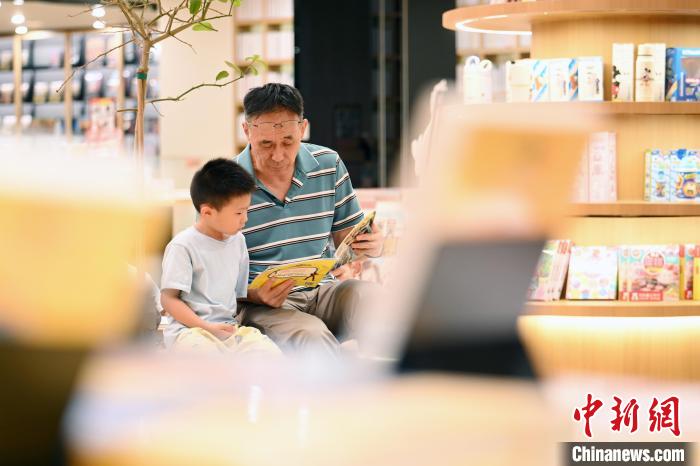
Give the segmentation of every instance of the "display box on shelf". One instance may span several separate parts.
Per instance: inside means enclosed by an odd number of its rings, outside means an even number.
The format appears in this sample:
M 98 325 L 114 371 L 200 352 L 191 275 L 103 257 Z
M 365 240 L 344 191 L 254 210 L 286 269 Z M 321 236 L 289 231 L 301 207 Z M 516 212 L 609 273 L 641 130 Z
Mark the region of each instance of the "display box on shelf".
M 645 189 L 644 200 L 654 202 L 669 202 L 671 199 L 672 188 L 671 181 L 671 163 L 668 155 L 657 149 L 645 150 Z
M 510 61 L 506 63 L 506 102 L 529 102 L 532 100 L 533 64 L 534 60 L 530 59 L 524 59 L 522 60 Z
M 578 69 L 576 59 L 570 58 L 564 58 L 560 59 L 552 59 L 548 60 L 549 83 L 549 100 L 557 102 L 562 101 L 570 101 L 578 99 Z
M 700 245 L 696 244 L 683 244 L 680 251 L 681 261 L 680 289 L 681 299 L 690 300 L 697 299 L 694 292 L 695 289 L 694 284 L 695 279 L 694 274 L 695 262 L 700 260 Z
M 666 100 L 671 101 L 700 101 L 700 48 L 688 48 L 677 47 L 666 49 Z
M 665 70 L 666 48 L 665 44 L 661 43 L 646 43 L 638 45 L 638 50 L 635 69 L 635 100 L 642 102 L 661 102 L 665 100 Z
M 590 202 L 613 202 L 617 200 L 617 186 L 616 179 L 617 175 L 616 134 L 612 132 L 598 132 L 592 134 L 589 139 L 588 148 L 589 174 L 588 172 L 589 186 L 589 198 Z
M 602 57 L 594 56 L 596 57 L 581 57 L 577 59 L 578 67 L 578 99 L 581 101 L 603 101 L 603 62 Z
M 626 102 L 633 101 L 634 81 L 634 43 L 613 43 L 612 54 L 612 76 L 611 97 L 612 101 L 622 101 Z
M 669 157 L 670 158 L 671 192 L 671 200 L 678 202 L 690 202 L 698 200 L 698 186 L 697 182 L 700 169 L 700 158 L 696 150 L 677 149 L 670 152 Z
M 649 246 L 621 246 L 620 251 L 620 288 L 619 299 L 626 301 L 678 301 L 680 293 L 680 245 L 651 245 Z

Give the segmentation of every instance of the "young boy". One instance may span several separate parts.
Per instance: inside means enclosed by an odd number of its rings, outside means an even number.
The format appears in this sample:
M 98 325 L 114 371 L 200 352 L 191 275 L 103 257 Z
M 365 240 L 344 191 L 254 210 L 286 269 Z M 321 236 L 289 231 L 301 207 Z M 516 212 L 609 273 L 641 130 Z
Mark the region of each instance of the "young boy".
M 279 349 L 268 338 L 252 327 L 237 327 L 234 318 L 237 308 L 237 298 L 246 297 L 249 268 L 248 254 L 244 237 L 241 231 L 247 220 L 247 212 L 255 186 L 253 178 L 241 166 L 230 160 L 219 158 L 207 162 L 193 177 L 190 189 L 191 197 L 199 216 L 195 225 L 177 234 L 167 246 L 164 254 L 161 287 L 161 298 L 162 306 L 169 316 L 169 323 L 163 335 L 166 347 L 178 347 L 211 349 L 239 352 L 258 351 L 279 354 Z

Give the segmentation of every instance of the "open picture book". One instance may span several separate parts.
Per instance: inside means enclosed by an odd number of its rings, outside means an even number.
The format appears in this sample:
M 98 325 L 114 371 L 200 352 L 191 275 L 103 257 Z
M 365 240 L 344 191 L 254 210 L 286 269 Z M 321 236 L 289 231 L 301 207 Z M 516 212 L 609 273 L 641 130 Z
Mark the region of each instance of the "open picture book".
M 270 267 L 258 275 L 249 286 L 250 290 L 259 288 L 269 280 L 276 280 L 274 286 L 287 280 L 294 280 L 295 286 L 311 288 L 318 286 L 322 279 L 331 271 L 341 266 L 364 257 L 364 254 L 359 254 L 352 249 L 351 245 L 360 234 L 372 233 L 372 227 L 376 213 L 372 211 L 364 216 L 363 220 L 353 227 L 336 249 L 335 258 L 324 258 L 300 261 Z

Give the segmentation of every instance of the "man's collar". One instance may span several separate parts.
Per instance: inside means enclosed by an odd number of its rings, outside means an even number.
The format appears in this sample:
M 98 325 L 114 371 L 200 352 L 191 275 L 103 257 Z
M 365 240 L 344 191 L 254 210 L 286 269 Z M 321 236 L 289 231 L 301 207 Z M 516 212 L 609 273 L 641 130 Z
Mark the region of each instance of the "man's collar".
M 305 143 L 301 143 L 299 151 L 296 158 L 296 169 L 300 171 L 305 174 L 306 174 L 316 169 L 320 166 L 318 162 L 314 156 L 310 152 L 307 148 Z
M 255 176 L 255 173 L 252 161 L 250 150 L 250 143 L 245 148 L 239 155 L 237 158 L 237 163 L 247 170 L 251 175 Z

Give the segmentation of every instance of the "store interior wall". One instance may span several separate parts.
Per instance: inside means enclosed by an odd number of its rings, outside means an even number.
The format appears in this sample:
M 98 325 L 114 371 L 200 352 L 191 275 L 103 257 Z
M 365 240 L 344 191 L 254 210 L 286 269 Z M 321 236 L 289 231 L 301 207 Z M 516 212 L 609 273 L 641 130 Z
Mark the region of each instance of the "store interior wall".
M 233 155 L 234 139 L 234 126 L 232 104 L 234 97 L 234 87 L 230 85 L 223 88 L 199 88 L 179 102 L 167 102 L 157 105 L 162 114 L 161 123 L 161 175 L 175 180 L 176 188 L 187 188 L 193 174 L 203 161 L 216 157 L 229 157 Z M 211 22 L 219 32 L 200 32 L 188 30 L 178 35 L 182 40 L 191 44 L 195 51 L 176 39 L 168 39 L 162 42 L 160 81 L 161 97 L 175 96 L 200 83 L 214 83 L 217 72 L 227 67 L 223 62 L 233 56 L 234 39 L 233 24 L 230 19 L 225 18 Z
M 442 14 L 446 11 L 455 8 L 455 0 L 408 0 L 408 11 L 406 16 L 408 23 L 408 84 L 409 106 L 409 130 L 418 132 L 410 134 L 410 140 L 416 138 L 429 122 L 429 115 L 417 112 L 421 97 L 442 79 L 447 79 L 451 83 L 455 82 L 456 47 L 455 32 L 442 27 Z

